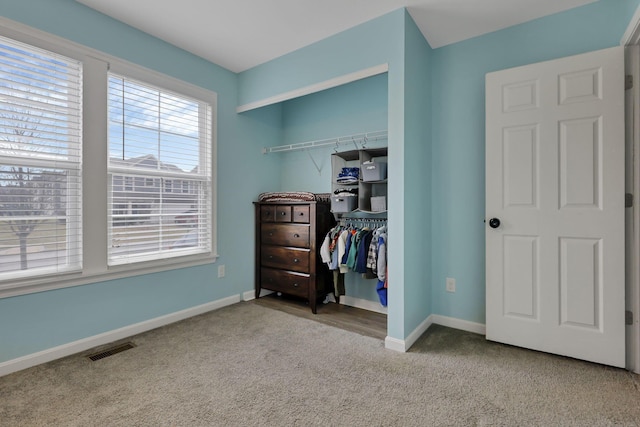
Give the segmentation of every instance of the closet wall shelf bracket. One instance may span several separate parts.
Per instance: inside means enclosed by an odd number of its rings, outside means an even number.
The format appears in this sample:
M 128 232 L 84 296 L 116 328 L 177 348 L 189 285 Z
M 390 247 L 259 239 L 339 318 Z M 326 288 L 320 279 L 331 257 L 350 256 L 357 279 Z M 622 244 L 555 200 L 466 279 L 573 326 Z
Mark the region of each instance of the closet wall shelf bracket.
M 262 153 L 265 154 L 281 152 L 285 152 L 303 149 L 319 148 L 329 146 L 334 146 L 337 153 L 338 147 L 348 144 L 354 144 L 357 150 L 360 143 L 360 148 L 364 149 L 367 143 L 376 141 L 385 140 L 388 138 L 388 134 L 387 130 L 377 131 L 357 134 L 339 137 L 298 143 L 271 147 L 266 147 L 262 149 Z
M 308 149 L 304 151 L 306 151 L 309 157 L 310 158 L 319 174 L 320 176 L 322 173 L 322 167 L 318 165 L 318 164 L 314 158 L 313 157 L 310 151 Z

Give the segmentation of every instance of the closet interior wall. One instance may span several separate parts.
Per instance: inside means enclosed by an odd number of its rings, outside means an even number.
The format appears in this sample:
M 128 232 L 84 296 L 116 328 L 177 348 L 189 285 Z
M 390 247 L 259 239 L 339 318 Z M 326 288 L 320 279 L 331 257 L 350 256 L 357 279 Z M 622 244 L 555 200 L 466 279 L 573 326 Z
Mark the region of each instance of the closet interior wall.
M 290 144 L 387 129 L 388 103 L 388 89 L 387 74 L 385 73 L 288 101 L 282 103 L 282 145 Z M 318 193 L 330 193 L 332 189 L 331 155 L 338 150 L 351 150 L 357 147 L 328 147 L 269 154 L 264 156 L 276 156 L 280 173 L 280 186 L 272 191 L 308 191 Z M 342 301 L 364 308 L 385 313 L 386 309 L 379 304 L 375 281 L 362 279 L 358 273 L 348 273 L 345 277 L 346 294 Z M 368 148 L 382 147 L 387 145 L 386 139 L 364 145 Z

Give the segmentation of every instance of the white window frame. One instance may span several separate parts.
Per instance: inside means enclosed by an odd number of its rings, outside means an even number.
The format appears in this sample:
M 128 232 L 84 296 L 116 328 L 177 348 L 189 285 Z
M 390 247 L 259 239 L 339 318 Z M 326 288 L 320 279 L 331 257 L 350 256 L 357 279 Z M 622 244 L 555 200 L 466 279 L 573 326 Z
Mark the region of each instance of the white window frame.
M 198 102 L 198 111 L 197 124 L 199 139 L 198 155 L 199 159 L 198 169 L 205 172 L 192 175 L 188 175 L 186 179 L 191 179 L 199 181 L 206 187 L 210 187 L 210 193 L 203 199 L 210 200 L 214 191 L 211 187 L 211 177 L 214 173 L 210 160 L 206 158 L 206 154 L 212 150 L 212 136 L 210 130 L 206 128 L 206 123 L 213 123 L 213 117 L 208 116 L 210 108 L 212 115 L 215 105 L 201 96 L 196 96 L 198 91 L 192 91 L 165 78 L 158 80 L 150 81 L 148 71 L 141 74 L 136 72 L 134 68 L 120 64 L 110 68 L 109 72 L 110 76 L 130 83 L 142 85 L 149 90 L 190 102 Z M 199 244 L 195 247 L 162 251 L 154 250 L 139 254 L 111 254 L 108 263 L 110 267 L 123 264 L 141 264 L 142 260 L 151 261 L 167 260 L 177 256 L 183 257 L 187 250 L 196 253 L 203 253 L 203 245 L 208 251 L 212 243 L 208 235 L 212 224 L 207 224 L 202 227 L 199 223 L 197 227 Z M 181 193 L 184 171 L 177 177 L 168 171 L 131 168 L 112 163 L 110 173 L 115 176 L 123 172 L 144 175 L 151 174 L 160 179 L 162 184 L 159 190 L 161 194 Z M 126 182 L 131 181 L 131 191 L 137 191 L 134 185 L 134 181 L 142 178 L 124 174 L 125 192 L 129 190 Z M 210 206 L 202 206 L 198 208 L 204 218 L 210 219 L 213 214 Z M 113 232 L 112 225 L 113 217 L 109 214 L 108 227 L 109 231 Z M 125 97 L 129 94 L 123 89 L 117 88 L 124 91 L 121 96 Z M 129 125 L 125 119 L 122 126 Z M 158 230 L 167 227 L 158 225 Z M 157 128 L 153 131 L 160 130 L 158 121 Z M 127 139 L 121 143 L 128 145 Z M 198 197 L 199 205 L 202 197 Z M 166 245 L 171 241 L 164 241 Z M 160 114 L 159 108 L 156 114 Z M 160 243 L 159 240 L 152 243 Z
M 47 277 L 32 277 L 8 281 L 0 281 L 0 298 L 74 286 L 193 266 L 214 263 L 218 257 L 217 243 L 217 94 L 212 91 L 143 67 L 0 16 L 0 35 L 81 61 L 83 65 L 83 174 L 82 181 L 83 201 L 82 205 L 83 221 L 83 271 Z M 211 252 L 137 263 L 111 266 L 107 265 L 108 226 L 107 205 L 109 187 L 107 169 L 108 148 L 107 99 L 107 74 L 108 70 L 209 103 L 212 107 L 211 151 L 212 179 L 211 210 L 212 214 L 211 233 Z
M 81 228 L 76 221 L 82 217 L 81 200 L 81 190 L 82 157 L 77 155 L 45 152 L 48 155 L 40 156 L 36 153 L 12 155 L 10 150 L 0 150 L 3 166 L 7 167 L 11 166 L 25 168 L 28 174 L 30 169 L 38 169 L 57 171 L 64 170 L 68 173 L 65 199 L 66 239 L 66 249 L 62 249 L 69 263 L 57 263 L 53 265 L 37 267 L 28 266 L 24 271 L 19 269 L 3 272 L 1 282 L 11 282 L 38 277 L 57 276 L 62 275 L 66 272 L 76 272 L 82 270 L 82 237 Z M 71 92 L 68 99 L 69 103 L 83 109 L 79 102 L 82 98 L 82 62 L 77 59 L 59 52 L 41 48 L 11 37 L 6 37 L 10 46 L 14 41 L 20 50 L 23 44 L 25 51 L 29 54 L 41 51 L 44 57 L 53 59 L 57 57 L 65 63 L 69 60 L 66 76 L 72 78 L 78 76 L 78 80 L 73 79 L 79 86 L 69 86 L 72 90 L 78 89 L 77 99 Z M 68 134 L 68 147 L 71 151 L 82 150 L 82 138 L 80 133 L 75 131 L 81 130 L 82 124 L 82 117 L 69 117 L 66 123 L 74 129 Z M 27 121 L 32 117 L 30 107 L 37 111 L 40 108 L 19 105 L 17 114 L 23 116 L 29 115 Z M 59 219 L 57 214 L 49 215 L 40 218 L 51 220 Z M 71 62 L 76 62 L 79 67 L 76 75 L 73 71 L 74 66 Z M 71 116 L 75 112 L 75 108 L 70 107 L 66 110 Z M 17 58 L 16 62 L 24 64 L 29 62 Z M 63 126 L 56 116 L 56 125 Z M 52 182 L 46 182 L 47 187 L 52 188 Z M 30 236 L 26 244 L 33 243 Z M 17 141 L 18 147 L 23 141 Z M 55 255 L 48 260 L 55 260 Z M 22 151 L 19 147 L 18 153 Z

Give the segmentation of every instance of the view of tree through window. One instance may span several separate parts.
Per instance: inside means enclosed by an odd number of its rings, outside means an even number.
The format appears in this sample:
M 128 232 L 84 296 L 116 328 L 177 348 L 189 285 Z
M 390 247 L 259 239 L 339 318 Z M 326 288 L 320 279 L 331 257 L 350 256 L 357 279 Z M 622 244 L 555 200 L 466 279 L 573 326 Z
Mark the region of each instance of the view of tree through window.
M 81 269 L 81 199 L 80 184 L 81 162 L 81 83 L 82 67 L 78 61 L 0 37 L 0 279 L 22 276 Z

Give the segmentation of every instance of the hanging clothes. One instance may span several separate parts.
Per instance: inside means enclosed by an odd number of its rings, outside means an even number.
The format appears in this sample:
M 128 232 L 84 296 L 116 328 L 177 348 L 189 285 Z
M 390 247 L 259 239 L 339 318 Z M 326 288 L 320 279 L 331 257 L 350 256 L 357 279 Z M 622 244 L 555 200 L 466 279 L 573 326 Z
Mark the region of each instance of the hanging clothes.
M 361 238 L 361 242 L 362 248 L 358 251 L 356 260 L 355 271 L 359 273 L 363 274 L 367 272 L 367 258 L 371 241 L 373 236 L 373 232 L 367 229 L 363 231 L 363 235 Z
M 386 226 L 384 231 L 380 233 L 378 240 L 378 257 L 377 261 L 378 281 L 376 290 L 378 294 L 381 305 L 387 307 L 387 289 L 386 274 L 387 270 L 386 257 Z
M 344 274 L 348 272 L 356 272 L 362 274 L 363 279 L 376 279 L 376 289 L 381 305 L 387 306 L 386 251 L 387 229 L 384 225 L 372 230 L 366 225 L 361 227 L 352 225 L 338 225 L 329 231 L 322 243 L 320 250 L 321 259 L 333 273 L 334 295 L 338 297 L 345 294 L 345 281 Z M 368 224 L 364 219 L 363 224 Z

